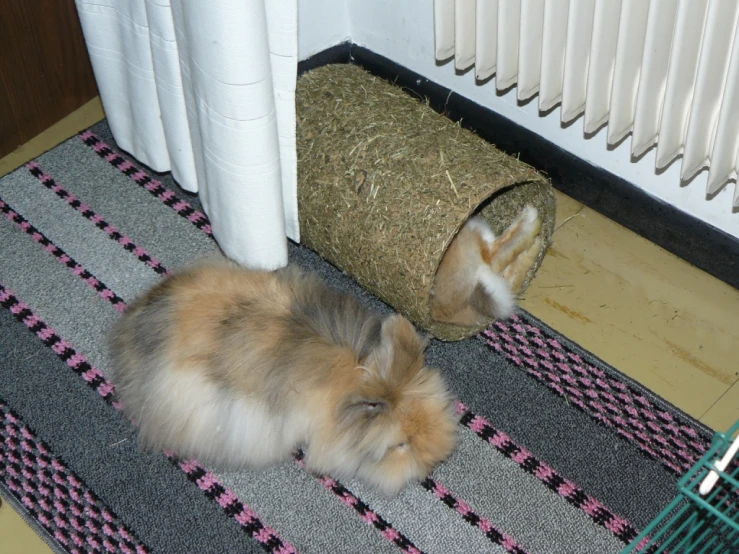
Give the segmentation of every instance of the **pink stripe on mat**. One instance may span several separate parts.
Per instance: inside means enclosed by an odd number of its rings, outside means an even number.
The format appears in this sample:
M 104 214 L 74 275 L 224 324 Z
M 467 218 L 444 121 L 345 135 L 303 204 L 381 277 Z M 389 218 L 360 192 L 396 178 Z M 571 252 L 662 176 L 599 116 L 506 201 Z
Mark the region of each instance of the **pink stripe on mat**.
M 484 517 L 478 514 L 466 503 L 431 477 L 427 477 L 422 483 L 422 486 L 445 504 L 458 513 L 471 525 L 481 530 L 493 543 L 501 546 L 508 552 L 512 554 L 526 554 L 526 550 L 516 543 L 514 539 L 494 526 L 491 522 Z
M 33 226 L 28 221 L 15 211 L 6 203 L 0 199 L 0 213 L 4 214 L 6 218 L 14 223 L 23 231 L 27 234 L 46 251 L 53 256 L 63 265 L 69 269 L 89 286 L 98 292 L 99 296 L 109 302 L 118 312 L 123 312 L 125 308 L 125 304 L 123 300 L 104 284 L 67 254 Z
M 122 405 L 115 399 L 113 386 L 102 373 L 89 363 L 84 356 L 76 351 L 44 322 L 32 312 L 30 308 L 16 297 L 11 290 L 0 283 L 0 306 L 7 309 L 49 347 L 93 388 L 99 392 L 107 402 L 120 411 Z M 264 545 L 269 552 L 292 553 L 296 550 L 261 521 L 249 508 L 239 501 L 243 509 L 234 511 L 232 505 L 222 506 L 223 511 L 238 522 L 248 534 Z M 209 491 L 215 487 L 236 498 L 235 494 L 227 489 L 209 473 L 209 486 L 207 490 L 198 484 L 208 497 L 217 500 Z
M 655 405 L 643 392 L 619 380 L 584 360 L 579 355 L 520 316 L 515 315 L 508 320 L 495 322 L 480 335 L 492 349 L 503 355 L 572 404 L 641 449 L 647 455 L 659 461 L 674 474 L 680 476 L 702 456 L 710 445 L 711 436 L 699 436 L 694 429 L 679 420 L 679 416 L 671 414 Z
M 629 543 L 638 534 L 635 528 L 624 518 L 616 514 L 600 502 L 587 494 L 573 482 L 564 478 L 552 468 L 536 458 L 531 452 L 515 443 L 504 433 L 495 429 L 492 425 L 483 418 L 475 414 L 464 405 L 457 402 L 457 413 L 462 414 L 460 422 L 492 445 L 502 454 L 516 463 L 525 471 L 534 476 L 551 490 L 557 493 L 572 505 L 581 510 L 592 520 L 597 524 L 607 529 L 625 543 Z
M 160 275 L 168 273 L 162 264 L 142 248 L 138 246 L 128 237 L 123 234 L 97 214 L 88 206 L 80 201 L 76 196 L 68 192 L 49 175 L 45 173 L 36 162 L 32 161 L 25 165 L 32 175 L 38 179 L 41 183 L 76 210 L 102 230 L 111 238 L 123 246 L 125 250 L 133 253 L 141 261 L 145 263 Z
M 117 407 L 119 406 L 114 400 L 111 387 L 101 372 L 80 355 L 49 326 L 33 313 L 30 308 L 16 297 L 11 290 L 0 283 L 0 305 L 10 311 L 18 321 L 22 323 L 32 332 L 63 361 L 87 382 L 89 386 L 95 390 L 109 403 Z
M 346 506 L 355 510 L 362 520 L 376 528 L 384 538 L 390 541 L 398 547 L 404 552 L 411 554 L 423 554 L 410 540 L 401 533 L 392 527 L 392 525 L 370 508 L 370 506 L 359 498 L 341 483 L 328 476 L 313 475 L 327 490 L 328 490 L 338 497 L 339 500 Z M 307 470 L 303 461 L 303 452 L 298 452 L 294 457 L 295 461 L 302 469 Z
M 85 545 L 92 547 L 94 551 L 121 552 L 131 554 L 143 554 L 150 551 L 88 487 L 64 463 L 61 459 L 53 454 L 48 446 L 36 436 L 0 398 L 0 481 L 23 506 L 33 518 L 37 520 L 62 548 L 73 553 L 91 551 Z
M 269 551 L 279 554 L 292 554 L 296 552 L 294 547 L 280 539 L 273 530 L 265 525 L 253 511 L 239 500 L 233 492 L 223 486 L 212 473 L 208 471 L 195 460 L 178 461 L 171 452 L 166 452 L 168 459 L 185 473 L 190 481 L 194 483 L 211 499 L 218 503 L 224 511 L 232 517 L 253 537 L 267 547 Z
M 210 223 L 206 215 L 202 212 L 192 207 L 188 202 L 177 197 L 174 192 L 121 154 L 117 152 L 91 131 L 87 130 L 78 135 L 81 140 L 102 158 L 120 171 L 187 220 L 207 235 L 212 237 L 212 231 Z

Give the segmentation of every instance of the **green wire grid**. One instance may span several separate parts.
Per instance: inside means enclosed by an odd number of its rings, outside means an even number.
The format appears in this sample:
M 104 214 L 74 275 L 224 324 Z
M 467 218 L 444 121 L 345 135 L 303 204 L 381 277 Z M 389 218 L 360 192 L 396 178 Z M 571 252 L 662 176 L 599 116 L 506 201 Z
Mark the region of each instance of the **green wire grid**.
M 739 554 L 739 455 L 735 455 L 723 472 L 715 470 L 714 463 L 726 454 L 739 431 L 739 420 L 725 433 L 715 433 L 710 449 L 703 456 L 678 482 L 678 495 L 632 542 L 621 554 L 636 552 L 644 554 Z M 719 476 L 709 493 L 703 496 L 698 491 L 704 479 L 713 469 Z

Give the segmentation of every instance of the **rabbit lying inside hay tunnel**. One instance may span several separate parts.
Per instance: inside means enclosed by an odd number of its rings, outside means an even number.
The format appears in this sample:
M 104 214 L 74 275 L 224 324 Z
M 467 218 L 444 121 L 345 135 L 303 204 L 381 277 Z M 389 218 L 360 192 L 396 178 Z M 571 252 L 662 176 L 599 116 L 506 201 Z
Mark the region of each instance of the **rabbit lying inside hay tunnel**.
M 352 64 L 329 65 L 306 73 L 298 80 L 297 97 L 298 199 L 302 243 L 339 268 L 427 332 L 442 340 L 460 340 L 474 335 L 496 318 L 510 314 L 515 296 L 525 290 L 542 261 L 554 230 L 555 200 L 550 183 L 534 169 L 501 151 L 395 86 Z

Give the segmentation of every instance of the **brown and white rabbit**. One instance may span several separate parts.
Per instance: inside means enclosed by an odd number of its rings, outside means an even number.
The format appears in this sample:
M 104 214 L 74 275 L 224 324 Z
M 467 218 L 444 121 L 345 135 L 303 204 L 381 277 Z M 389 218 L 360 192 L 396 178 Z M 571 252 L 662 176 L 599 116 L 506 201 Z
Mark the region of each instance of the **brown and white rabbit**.
M 224 470 L 261 467 L 286 459 L 298 446 L 303 448 L 308 469 L 346 479 L 355 476 L 393 496 L 409 481 L 420 479 L 451 454 L 456 442 L 456 421 L 452 398 L 439 372 L 424 366 L 424 342 L 409 321 L 398 314 L 383 318 L 365 309 L 354 297 L 331 290 L 315 276 L 290 268 L 269 272 L 244 269 L 228 262 L 197 264 L 165 279 L 133 304 L 115 325 L 112 336 L 113 380 L 127 415 L 137 423 L 144 447 L 169 450 Z
M 493 319 L 505 319 L 513 313 L 516 296 L 528 271 L 533 264 L 541 248 L 541 239 L 537 236 L 542 225 L 536 207 L 526 206 L 519 215 L 500 237 L 496 237 L 488 223 L 480 216 L 473 217 L 463 226 L 450 244 L 438 268 L 431 294 L 430 315 L 434 320 L 474 328 Z

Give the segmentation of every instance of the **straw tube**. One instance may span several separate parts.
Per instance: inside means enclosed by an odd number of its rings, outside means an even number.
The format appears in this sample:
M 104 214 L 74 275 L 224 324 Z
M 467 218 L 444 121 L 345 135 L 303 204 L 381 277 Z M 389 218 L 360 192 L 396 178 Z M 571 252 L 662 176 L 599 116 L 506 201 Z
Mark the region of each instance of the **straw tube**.
M 327 65 L 303 75 L 298 81 L 297 98 L 298 202 L 302 243 L 345 272 L 421 328 L 444 340 L 459 340 L 473 335 L 481 328 L 466 328 L 434 322 L 429 315 L 429 298 L 437 268 L 455 234 L 471 216 L 479 212 L 500 234 L 528 203 L 537 207 L 542 219 L 542 249 L 526 277 L 524 289 L 540 264 L 554 228 L 555 202 L 550 183 L 540 173 L 431 109 L 428 105 L 399 88 L 353 65 Z

